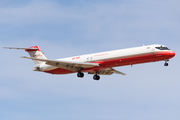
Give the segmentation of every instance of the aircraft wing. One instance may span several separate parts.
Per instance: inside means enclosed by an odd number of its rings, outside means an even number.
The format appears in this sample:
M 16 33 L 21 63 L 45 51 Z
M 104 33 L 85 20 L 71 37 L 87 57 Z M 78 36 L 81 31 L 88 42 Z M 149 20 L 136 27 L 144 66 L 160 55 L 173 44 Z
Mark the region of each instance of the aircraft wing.
M 102 75 L 110 75 L 114 73 L 119 74 L 126 75 L 126 74 L 116 70 L 112 68 L 108 68 L 97 72 L 97 74 Z M 96 72 L 88 72 L 88 74 L 96 74 Z
M 76 72 L 80 70 L 82 68 L 89 68 L 97 66 L 99 66 L 99 64 L 95 63 L 90 63 L 76 62 L 69 61 L 55 60 L 46 59 L 42 59 L 31 57 L 24 57 L 26 56 L 20 58 L 25 58 L 34 60 L 46 62 L 45 64 L 51 65 L 57 67 L 65 69 Z

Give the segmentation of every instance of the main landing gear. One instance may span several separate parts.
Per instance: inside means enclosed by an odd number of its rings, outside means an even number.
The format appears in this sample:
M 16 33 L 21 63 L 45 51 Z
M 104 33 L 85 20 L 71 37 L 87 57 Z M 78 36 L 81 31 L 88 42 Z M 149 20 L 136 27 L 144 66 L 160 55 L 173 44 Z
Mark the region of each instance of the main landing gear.
M 84 73 L 80 72 L 78 72 L 77 75 L 77 77 L 83 78 L 84 77 Z
M 94 75 L 93 78 L 95 80 L 99 80 L 100 78 L 100 76 L 98 75 Z
M 77 75 L 77 77 L 82 78 L 84 77 L 84 73 L 80 72 L 78 72 Z M 95 80 L 99 80 L 100 78 L 100 76 L 96 74 L 93 76 L 94 81 Z
M 95 80 L 99 80 L 100 78 L 100 76 L 96 74 L 93 76 L 94 81 Z
M 166 63 L 170 60 L 165 60 L 164 66 L 168 66 L 168 63 Z

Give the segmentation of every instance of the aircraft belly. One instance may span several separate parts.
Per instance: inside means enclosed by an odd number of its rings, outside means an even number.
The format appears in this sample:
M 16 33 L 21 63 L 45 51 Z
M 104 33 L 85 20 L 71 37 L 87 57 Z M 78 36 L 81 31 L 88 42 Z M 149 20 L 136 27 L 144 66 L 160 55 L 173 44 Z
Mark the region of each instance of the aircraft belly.
M 56 68 L 56 69 L 46 71 L 42 71 L 44 72 L 52 74 L 66 74 L 75 73 L 72 71 L 60 68 Z

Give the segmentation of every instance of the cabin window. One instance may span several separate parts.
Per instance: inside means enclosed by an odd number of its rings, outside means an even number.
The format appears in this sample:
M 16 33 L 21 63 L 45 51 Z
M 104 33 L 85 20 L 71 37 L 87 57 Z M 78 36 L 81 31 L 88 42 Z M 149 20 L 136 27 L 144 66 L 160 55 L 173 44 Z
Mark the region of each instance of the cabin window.
M 156 49 L 163 50 L 171 50 L 166 47 L 161 46 L 159 47 L 155 47 Z

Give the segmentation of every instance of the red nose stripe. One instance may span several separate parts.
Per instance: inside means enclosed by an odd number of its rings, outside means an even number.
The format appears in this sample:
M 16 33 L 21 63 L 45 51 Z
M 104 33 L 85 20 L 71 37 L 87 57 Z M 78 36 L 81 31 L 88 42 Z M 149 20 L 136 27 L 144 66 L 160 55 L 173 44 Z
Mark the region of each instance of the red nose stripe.
M 170 52 L 166 52 L 165 55 L 170 57 L 174 57 L 175 56 L 175 52 L 171 51 Z

